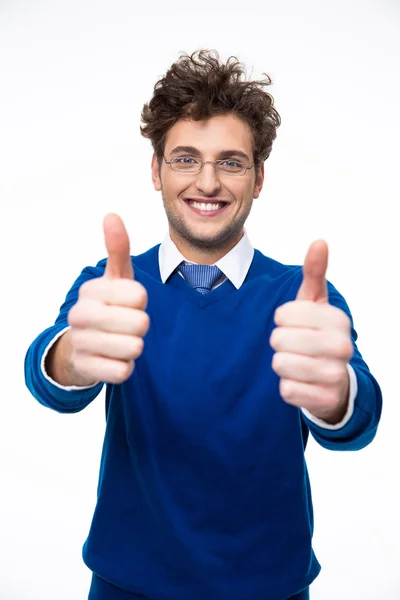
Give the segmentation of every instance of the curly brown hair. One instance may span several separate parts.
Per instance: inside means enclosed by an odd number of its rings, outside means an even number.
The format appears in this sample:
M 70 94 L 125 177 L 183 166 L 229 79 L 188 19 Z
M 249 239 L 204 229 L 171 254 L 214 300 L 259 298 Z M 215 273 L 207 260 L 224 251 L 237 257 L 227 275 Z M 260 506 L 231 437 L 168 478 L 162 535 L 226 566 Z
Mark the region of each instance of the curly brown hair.
M 271 78 L 264 73 L 265 79 L 258 81 L 247 81 L 244 66 L 236 57 L 230 57 L 225 64 L 220 62 L 217 51 L 201 50 L 190 55 L 184 54 L 171 66 L 165 75 L 155 84 L 152 98 L 143 108 L 141 117 L 144 124 L 140 129 L 143 136 L 150 139 L 155 153 L 160 163 L 164 153 L 166 136 L 170 128 L 180 119 L 187 118 L 198 121 L 220 114 L 233 113 L 249 124 L 253 133 L 253 149 L 255 168 L 259 168 L 269 155 L 276 135 L 276 130 L 280 123 L 280 117 L 274 106 L 273 97 L 262 88 L 271 84 Z

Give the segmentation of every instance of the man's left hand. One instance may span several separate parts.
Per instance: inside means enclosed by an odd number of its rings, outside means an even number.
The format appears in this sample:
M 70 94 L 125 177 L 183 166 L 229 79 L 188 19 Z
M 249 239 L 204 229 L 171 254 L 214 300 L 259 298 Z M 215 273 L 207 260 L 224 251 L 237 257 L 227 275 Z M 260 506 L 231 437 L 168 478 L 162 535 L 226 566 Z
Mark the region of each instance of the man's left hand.
M 283 399 L 290 404 L 306 409 L 314 416 L 330 424 L 339 423 L 345 415 L 348 407 L 349 391 L 349 377 L 347 365 L 353 353 L 353 346 L 350 333 L 351 326 L 349 318 L 344 311 L 329 304 L 327 284 L 325 277 L 328 263 L 328 247 L 323 240 L 312 243 L 306 257 L 303 269 L 303 280 L 295 300 L 282 305 L 276 310 L 274 319 L 277 326 L 271 334 L 270 343 L 275 352 L 272 363 L 272 368 L 280 377 L 280 393 Z

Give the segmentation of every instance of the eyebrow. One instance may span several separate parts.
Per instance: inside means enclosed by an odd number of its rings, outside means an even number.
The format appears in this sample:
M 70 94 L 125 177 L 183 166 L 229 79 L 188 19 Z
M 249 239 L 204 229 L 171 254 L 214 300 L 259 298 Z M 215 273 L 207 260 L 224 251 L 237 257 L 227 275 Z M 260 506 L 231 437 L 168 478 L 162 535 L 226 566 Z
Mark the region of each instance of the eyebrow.
M 190 146 L 177 146 L 171 151 L 171 155 L 174 155 L 182 153 L 187 153 L 193 156 L 197 157 L 201 157 L 201 152 L 197 148 Z M 244 159 L 245 160 L 250 161 L 248 155 L 242 151 L 233 149 L 231 150 L 224 150 L 218 153 L 218 159 L 221 160 L 232 156 L 236 156 Z

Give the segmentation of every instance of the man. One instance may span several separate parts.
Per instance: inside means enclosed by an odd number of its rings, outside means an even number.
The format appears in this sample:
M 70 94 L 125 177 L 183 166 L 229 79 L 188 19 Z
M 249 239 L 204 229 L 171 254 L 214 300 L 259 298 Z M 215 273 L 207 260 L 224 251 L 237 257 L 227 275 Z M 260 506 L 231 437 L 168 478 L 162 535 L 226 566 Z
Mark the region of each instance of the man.
M 243 227 L 264 182 L 264 166 L 281 120 L 264 88 L 270 81 L 251 82 L 244 80 L 242 67 L 234 58 L 223 64 L 215 54 L 205 51 L 181 57 L 156 85 L 151 101 L 144 108 L 142 133 L 151 140 L 154 149 L 152 176 L 155 189 L 161 191 L 170 229 L 166 241 L 139 256 L 130 257 L 128 236 L 118 215 L 108 215 L 103 222 L 108 258 L 84 269 L 68 293 L 55 324 L 40 334 L 28 350 L 25 366 L 27 386 L 40 403 L 63 413 L 85 409 L 106 383 L 107 420 L 96 509 L 84 552 L 84 561 L 93 572 L 89 600 L 303 600 L 309 597 L 309 586 L 321 569 L 312 550 L 313 512 L 304 452 L 309 432 L 325 449 L 358 450 L 373 440 L 381 413 L 381 391 L 359 352 L 348 306 L 336 289 L 324 279 L 329 255 L 324 241 L 311 244 L 303 269 L 278 263 L 253 249 Z

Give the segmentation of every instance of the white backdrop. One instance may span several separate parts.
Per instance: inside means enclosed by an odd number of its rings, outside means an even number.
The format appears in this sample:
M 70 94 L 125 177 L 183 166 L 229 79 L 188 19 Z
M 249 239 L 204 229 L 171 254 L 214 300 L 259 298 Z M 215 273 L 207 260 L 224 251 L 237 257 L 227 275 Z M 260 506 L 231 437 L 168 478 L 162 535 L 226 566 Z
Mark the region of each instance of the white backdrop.
M 400 600 L 400 550 L 398 430 L 400 420 L 399 375 L 398 264 L 399 256 L 398 223 L 399 103 L 400 8 L 396 0 L 354 1 L 287 0 L 262 2 L 137 2 L 130 0 L 0 0 L 0 200 L 1 288 L 0 547 L 0 600 L 86 600 L 90 574 L 81 561 L 81 550 L 93 513 L 104 424 L 104 395 L 77 415 L 61 415 L 40 406 L 29 394 L 23 381 L 23 360 L 27 347 L 38 333 L 53 322 L 68 289 L 83 267 L 105 257 L 101 218 L 111 210 L 123 216 L 131 237 L 132 253 L 138 253 L 161 241 L 167 228 L 160 197 L 152 188 L 150 173 L 151 147 L 139 134 L 141 107 L 151 97 L 153 85 L 182 51 L 216 47 L 224 59 L 235 53 L 257 77 L 267 71 L 275 81 L 271 89 L 283 122 L 266 169 L 266 185 L 246 226 L 255 247 L 283 262 L 301 263 L 310 242 L 322 236 L 330 246 L 329 278 L 345 296 L 354 315 L 360 350 L 383 389 L 385 405 L 380 429 L 374 443 L 359 453 L 332 453 L 310 442 L 307 452 L 315 507 L 315 550 L 324 570 L 312 588 L 312 600 Z

